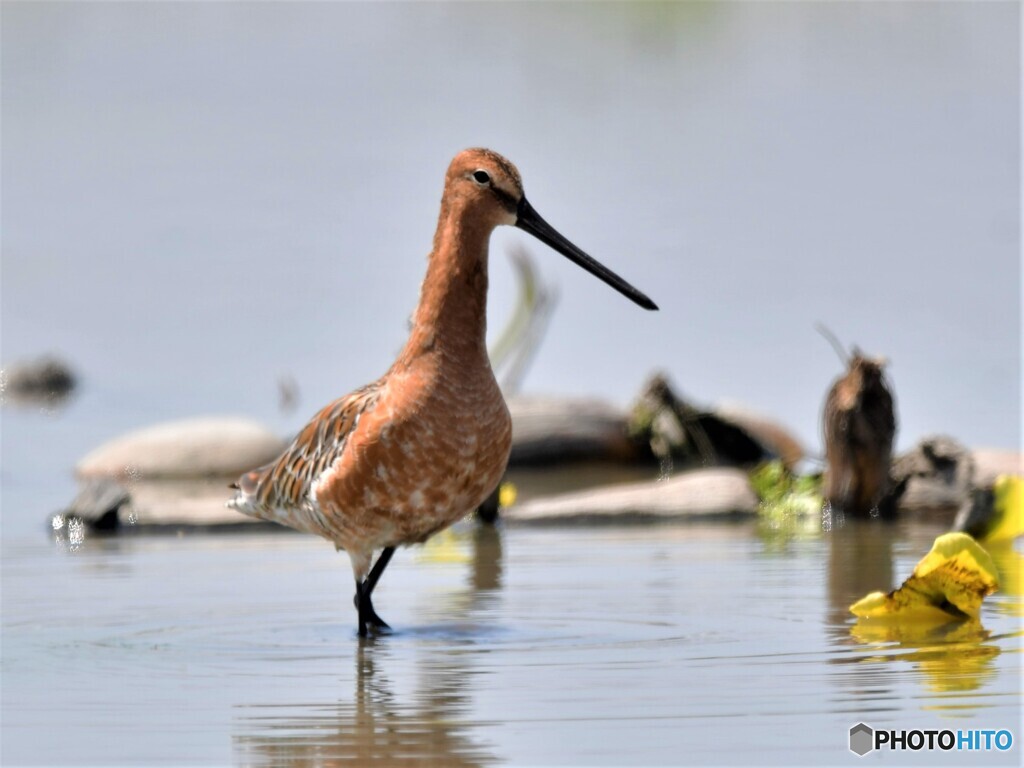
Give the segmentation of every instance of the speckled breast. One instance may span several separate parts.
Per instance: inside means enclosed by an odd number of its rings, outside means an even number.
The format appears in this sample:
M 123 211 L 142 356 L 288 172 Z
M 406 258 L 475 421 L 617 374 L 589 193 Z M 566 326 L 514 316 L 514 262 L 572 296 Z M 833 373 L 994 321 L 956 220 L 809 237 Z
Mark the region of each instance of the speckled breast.
M 505 471 L 511 444 L 511 419 L 506 405 L 489 367 L 460 378 L 459 372 L 415 371 L 390 377 L 380 401 L 352 436 L 340 461 L 317 485 L 316 498 L 330 536 L 343 549 L 364 549 L 420 542 L 472 511 L 497 487 Z

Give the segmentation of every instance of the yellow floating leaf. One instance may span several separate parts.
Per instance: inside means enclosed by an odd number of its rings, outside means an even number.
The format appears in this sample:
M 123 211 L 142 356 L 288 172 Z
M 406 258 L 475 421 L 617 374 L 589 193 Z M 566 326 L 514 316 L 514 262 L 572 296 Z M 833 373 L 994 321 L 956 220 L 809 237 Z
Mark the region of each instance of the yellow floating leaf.
M 930 552 L 917 564 L 911 577 L 898 589 L 886 594 L 879 592 L 871 593 L 850 607 L 851 612 L 862 618 L 930 621 L 942 621 L 966 616 L 978 618 L 982 600 L 998 588 L 998 577 L 992 558 L 973 538 L 963 533 L 948 533 L 937 538 Z
M 1024 533 L 1024 477 L 1009 475 L 999 475 L 994 483 L 993 526 L 983 537 L 986 542 L 1014 539 Z
M 948 621 L 955 615 L 940 607 L 918 593 L 906 591 L 906 587 L 912 580 L 913 576 L 899 589 L 889 593 L 875 592 L 869 594 L 851 606 L 850 611 L 860 618 L 883 619 L 906 618 L 922 621 Z
M 504 482 L 500 484 L 499 495 L 499 506 L 502 508 L 508 508 L 514 506 L 517 496 L 517 490 L 515 485 L 510 482 Z

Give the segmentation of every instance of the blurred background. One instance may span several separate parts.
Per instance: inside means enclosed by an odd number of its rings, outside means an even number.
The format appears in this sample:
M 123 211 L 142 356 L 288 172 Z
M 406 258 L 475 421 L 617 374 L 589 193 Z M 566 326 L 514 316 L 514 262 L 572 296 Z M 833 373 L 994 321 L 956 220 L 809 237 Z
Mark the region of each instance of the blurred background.
M 0 258 L 0 369 L 50 354 L 65 360 L 80 383 L 69 401 L 0 410 L 1 763 L 322 765 L 332 759 L 414 764 L 834 764 L 846 760 L 849 726 L 1016 728 L 1020 721 L 1020 553 L 1006 545 L 998 565 L 1008 576 L 978 622 L 934 633 L 858 630 L 847 606 L 869 591 L 898 585 L 947 523 L 823 527 L 819 506 L 776 535 L 780 520 L 570 527 L 459 526 L 390 565 L 377 605 L 399 631 L 380 644 L 357 645 L 346 561 L 315 536 L 91 536 L 55 513 L 75 497 L 74 463 L 109 438 L 166 420 L 221 414 L 247 417 L 289 436 L 320 406 L 383 374 L 404 341 L 431 245 L 447 163 L 463 147 L 488 145 L 519 165 L 531 204 L 564 235 L 653 297 L 662 311 L 646 313 L 521 231 L 502 227 L 491 240 L 491 340 L 514 312 L 519 288 L 509 253 L 524 245 L 559 300 L 521 392 L 599 398 L 627 407 L 656 370 L 693 404 L 740 403 L 786 425 L 817 455 L 822 401 L 844 366 L 814 324 L 825 323 L 846 345 L 888 357 L 900 424 L 897 451 L 938 432 L 972 447 L 1019 449 L 1021 434 L 1020 3 L 139 3 L 3 2 L 0 6 Z M 139 502 L 138 456 L 132 455 L 123 478 Z M 214 507 L 221 512 L 228 480 L 214 479 Z M 581 477 L 608 483 L 607 466 Z
M 1021 353 L 1019 8 L 1013 3 L 504 4 L 238 3 L 6 3 L 2 31 L 2 358 L 5 365 L 50 351 L 68 361 L 83 383 L 59 431 L 32 415 L 5 413 L 5 483 L 11 491 L 10 447 L 15 440 L 25 483 L 60 474 L 88 448 L 129 428 L 180 416 L 226 412 L 257 417 L 284 433 L 300 426 L 321 404 L 383 374 L 403 342 L 430 247 L 445 169 L 454 152 L 471 145 L 494 147 L 519 165 L 530 201 L 559 231 L 654 297 L 662 311 L 646 314 L 524 233 L 504 227 L 492 240 L 491 335 L 513 311 L 517 285 L 506 253 L 523 242 L 560 296 L 548 333 L 522 388 L 527 393 L 596 395 L 625 406 L 653 370 L 665 370 L 678 389 L 698 402 L 737 401 L 789 424 L 813 453 L 820 451 L 819 418 L 825 391 L 843 366 L 813 326 L 822 321 L 845 343 L 889 358 L 900 423 L 898 448 L 938 431 L 974 446 L 1019 446 Z M 293 379 L 302 400 L 292 414 L 278 410 L 280 378 Z

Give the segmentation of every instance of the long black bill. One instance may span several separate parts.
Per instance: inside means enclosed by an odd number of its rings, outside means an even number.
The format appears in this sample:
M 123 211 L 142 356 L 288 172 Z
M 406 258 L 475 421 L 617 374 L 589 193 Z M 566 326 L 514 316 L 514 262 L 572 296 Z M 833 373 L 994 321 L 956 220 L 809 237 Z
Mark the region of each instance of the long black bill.
M 595 276 L 643 308 L 650 310 L 658 310 L 657 306 L 650 298 L 571 243 L 544 220 L 523 197 L 518 204 L 516 226 L 531 234 Z

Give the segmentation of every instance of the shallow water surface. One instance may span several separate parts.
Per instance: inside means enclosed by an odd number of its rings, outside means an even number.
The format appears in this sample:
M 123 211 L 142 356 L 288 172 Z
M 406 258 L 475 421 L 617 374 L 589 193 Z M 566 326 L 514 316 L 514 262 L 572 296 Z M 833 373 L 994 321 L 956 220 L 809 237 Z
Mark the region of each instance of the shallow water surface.
M 831 764 L 857 760 L 847 749 L 847 730 L 857 722 L 896 728 L 1011 728 L 1019 739 L 1020 596 L 1000 592 L 987 601 L 981 625 L 957 625 L 918 635 L 880 634 L 858 626 L 845 606 L 867 591 L 904 578 L 939 530 L 886 526 L 849 527 L 824 537 L 777 543 L 757 537 L 754 527 L 660 525 L 552 528 L 479 528 L 467 523 L 421 548 L 399 551 L 376 593 L 375 606 L 396 630 L 391 636 L 361 642 L 356 636 L 348 560 L 317 539 L 289 534 L 204 535 L 87 540 L 77 551 L 41 540 L 7 547 L 3 559 L 3 764 L 173 764 L 322 765 L 336 762 L 451 765 L 792 763 Z M 942 761 L 1015 763 L 1020 751 L 1003 754 L 941 755 Z

